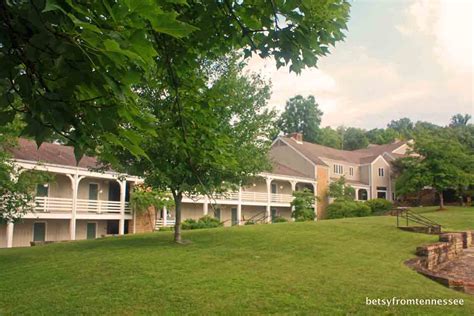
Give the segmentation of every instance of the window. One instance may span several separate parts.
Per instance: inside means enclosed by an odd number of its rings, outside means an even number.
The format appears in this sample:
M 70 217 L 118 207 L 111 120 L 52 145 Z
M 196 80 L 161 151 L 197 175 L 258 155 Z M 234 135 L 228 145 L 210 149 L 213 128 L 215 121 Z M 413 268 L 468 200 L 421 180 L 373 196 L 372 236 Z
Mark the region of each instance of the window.
M 238 225 L 239 221 L 238 220 L 238 215 L 237 208 L 231 208 L 231 222 L 232 226 L 237 225 Z
M 37 184 L 36 191 L 36 196 L 39 197 L 48 197 L 49 189 L 49 188 L 48 184 Z
M 343 171 L 343 166 L 341 165 L 334 164 L 333 169 L 334 173 L 337 174 L 343 174 L 344 170 Z
M 350 167 L 349 170 L 349 175 L 352 176 L 354 175 L 354 171 L 353 167 Z
M 379 168 L 378 171 L 378 173 L 380 177 L 384 177 L 384 168 Z

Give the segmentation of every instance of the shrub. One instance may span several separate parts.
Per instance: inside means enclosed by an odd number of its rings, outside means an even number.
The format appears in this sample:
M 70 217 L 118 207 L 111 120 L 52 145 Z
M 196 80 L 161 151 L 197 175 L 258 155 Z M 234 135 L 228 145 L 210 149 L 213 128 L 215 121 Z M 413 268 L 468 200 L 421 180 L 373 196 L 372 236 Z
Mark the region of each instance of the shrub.
M 181 226 L 183 230 L 198 229 L 209 228 L 213 228 L 221 226 L 221 222 L 217 219 L 213 217 L 209 216 L 206 216 L 202 217 L 197 221 L 193 219 L 187 219 L 182 222 Z
M 275 217 L 272 222 L 275 223 L 280 223 L 287 222 L 289 221 L 285 218 L 278 216 L 279 217 Z
M 294 207 L 294 211 L 292 213 L 292 217 L 295 218 L 295 221 L 311 221 L 315 219 L 315 213 L 313 208 L 316 198 L 314 195 L 314 193 L 307 189 L 303 189 L 302 191 L 297 191 L 293 192 L 294 199 L 291 203 L 291 206 Z
M 252 220 L 248 220 L 250 221 L 246 221 L 244 225 L 253 225 L 256 223 Z
M 328 217 L 330 219 L 342 218 L 351 217 L 362 217 L 371 215 L 371 208 L 363 202 L 359 202 L 346 200 L 337 200 L 329 205 L 327 209 Z
M 371 209 L 373 214 L 380 214 L 390 210 L 393 208 L 393 203 L 385 199 L 381 199 L 379 198 L 377 199 L 368 200 L 366 203 Z

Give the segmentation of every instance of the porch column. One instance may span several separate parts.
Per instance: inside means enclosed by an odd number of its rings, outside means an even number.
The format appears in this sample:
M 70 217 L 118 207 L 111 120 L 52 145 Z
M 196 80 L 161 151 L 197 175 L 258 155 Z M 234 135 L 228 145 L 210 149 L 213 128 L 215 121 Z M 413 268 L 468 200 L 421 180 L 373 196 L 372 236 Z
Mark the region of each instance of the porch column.
M 166 227 L 167 225 L 167 216 L 168 214 L 166 206 L 164 206 L 163 209 L 163 219 L 162 217 L 163 223 L 163 227 Z
M 296 186 L 297 182 L 295 181 L 290 181 L 291 186 L 292 190 L 292 193 L 296 191 Z M 293 215 L 293 213 L 295 209 L 295 208 L 292 204 L 291 209 L 290 220 L 294 221 L 295 220 L 292 215 Z
M 126 180 L 121 180 L 119 181 L 120 187 L 120 211 L 119 230 L 119 235 L 124 235 L 125 229 L 125 206 L 126 186 Z
M 314 182 L 313 184 L 312 182 L 315 199 L 314 206 L 315 217 L 315 221 L 317 221 L 318 218 L 317 217 L 318 214 L 317 209 L 318 205 L 317 194 L 317 182 Z
M 237 225 L 241 225 L 242 223 L 241 219 L 242 217 L 242 190 L 240 186 L 239 188 L 238 197 L 237 214 Z
M 14 227 L 14 223 L 12 222 L 8 222 L 7 225 L 6 230 L 6 234 L 7 248 L 12 248 L 13 244 L 13 239 Z
M 203 209 L 203 215 L 206 216 L 208 215 L 208 212 L 209 200 L 207 195 L 206 194 L 204 198 Z
M 72 175 L 68 174 L 67 173 L 67 177 L 71 180 L 72 194 L 72 209 L 70 223 L 70 240 L 76 240 L 76 224 L 77 210 L 78 190 L 80 181 L 84 178 L 86 177 L 84 176 L 80 176 L 77 174 Z
M 267 190 L 267 197 L 266 214 L 266 221 L 267 223 L 271 222 L 271 186 L 272 178 L 266 177 L 265 180 L 266 180 Z

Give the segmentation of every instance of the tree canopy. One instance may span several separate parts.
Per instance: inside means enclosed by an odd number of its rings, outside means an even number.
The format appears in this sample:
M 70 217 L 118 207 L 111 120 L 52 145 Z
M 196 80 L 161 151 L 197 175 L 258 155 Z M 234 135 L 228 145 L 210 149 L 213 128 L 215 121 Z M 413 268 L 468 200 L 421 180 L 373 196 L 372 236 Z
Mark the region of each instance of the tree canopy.
M 0 115 L 5 123 L 12 120 L 19 113 L 25 124 L 21 134 L 33 137 L 39 144 L 53 134 L 59 134 L 75 146 L 77 158 L 90 149 L 96 154 L 111 152 L 107 147 L 121 146 L 137 156 L 145 154 L 138 144 L 141 135 L 153 135 L 154 117 L 143 115 L 135 87 L 165 69 L 173 79 L 168 89 L 174 89 L 189 78 L 183 77 L 183 69 L 198 67 L 202 60 L 214 60 L 233 51 L 242 50 L 247 58 L 255 53 L 263 57 L 273 57 L 278 67 L 289 65 L 290 71 L 299 72 L 304 68 L 315 66 L 320 57 L 328 54 L 330 46 L 343 39 L 349 14 L 349 4 L 346 0 L 313 1 L 258 1 L 250 3 L 230 0 L 218 1 L 165 0 L 117 1 L 107 0 L 88 2 L 41 0 L 28 1 L 0 1 Z
M 397 167 L 399 175 L 396 181 L 396 193 L 402 195 L 418 191 L 427 186 L 432 187 L 438 193 L 440 201 L 440 208 L 444 209 L 443 191 L 450 188 L 455 189 L 459 187 L 467 187 L 474 183 L 474 157 L 468 147 L 460 143 L 449 128 L 436 130 L 428 129 L 416 131 L 412 147 L 412 151 L 415 155 L 400 159 L 397 163 Z
M 242 75 L 243 65 L 234 57 L 229 57 L 210 64 L 206 63 L 199 69 L 188 70 L 189 81 L 179 95 L 179 102 L 176 102 L 176 95 L 167 93 L 166 84 L 162 85 L 160 81 L 150 82 L 141 88 L 140 101 L 143 107 L 156 117 L 155 136 L 144 139 L 141 145 L 149 159 L 136 158 L 125 151 L 122 153 L 121 164 L 128 173 L 144 175 L 146 184 L 162 191 L 170 191 L 174 198 L 176 215 L 175 240 L 180 242 L 181 203 L 183 195 L 210 195 L 212 201 L 213 194 L 235 189 L 243 182 L 269 167 L 267 156 L 271 141 L 270 135 L 274 133 L 273 112 L 265 108 L 269 97 L 269 86 L 257 75 Z
M 306 98 L 300 95 L 290 98 L 286 103 L 285 110 L 281 115 L 277 122 L 279 130 L 286 134 L 289 134 L 295 132 L 303 133 L 305 140 L 312 142 L 316 142 L 320 135 L 319 135 L 321 119 L 323 112 L 319 109 L 314 97 L 315 96 L 310 95 Z

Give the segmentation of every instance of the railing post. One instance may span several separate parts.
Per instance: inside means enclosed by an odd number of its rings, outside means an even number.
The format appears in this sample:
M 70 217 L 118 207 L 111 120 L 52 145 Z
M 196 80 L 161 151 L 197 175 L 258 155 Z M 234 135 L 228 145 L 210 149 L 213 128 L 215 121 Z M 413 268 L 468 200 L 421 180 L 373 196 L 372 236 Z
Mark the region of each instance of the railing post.
M 266 180 L 267 190 L 267 198 L 266 213 L 266 217 L 265 221 L 268 223 L 270 222 L 271 212 L 271 186 L 272 178 L 266 177 L 265 180 Z
M 209 201 L 208 203 L 209 200 L 207 195 L 204 196 L 203 211 L 203 215 L 206 216 L 208 215 L 208 209 L 209 203 L 208 205 Z
M 12 248 L 13 246 L 13 241 L 14 227 L 14 223 L 10 221 L 7 224 L 6 234 L 7 248 Z
M 163 227 L 166 227 L 167 225 L 167 209 L 165 205 L 163 208 L 163 217 L 162 219 L 163 223 Z
M 121 180 L 119 181 L 120 187 L 120 210 L 119 229 L 119 235 L 124 235 L 125 231 L 125 205 L 126 185 L 126 180 Z
M 242 190 L 240 185 L 238 195 L 237 216 L 237 225 L 241 225 L 242 224 L 241 220 L 242 216 Z
M 72 194 L 72 206 L 70 224 L 70 240 L 75 240 L 76 238 L 76 226 L 77 204 L 77 200 L 79 184 L 80 182 L 85 176 L 80 176 L 79 177 L 77 173 L 73 175 L 67 174 L 68 178 L 71 180 Z

